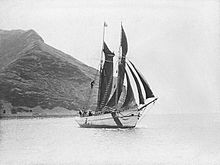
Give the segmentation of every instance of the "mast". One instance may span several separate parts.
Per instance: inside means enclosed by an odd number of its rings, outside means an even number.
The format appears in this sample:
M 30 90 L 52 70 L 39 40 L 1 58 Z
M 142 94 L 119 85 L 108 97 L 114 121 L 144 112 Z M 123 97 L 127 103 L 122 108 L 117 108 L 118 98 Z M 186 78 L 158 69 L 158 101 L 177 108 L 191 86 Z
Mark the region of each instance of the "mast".
M 105 31 L 105 27 L 107 27 L 107 25 L 105 21 L 104 20 L 103 28 L 103 32 L 102 45 L 101 54 L 101 58 L 99 72 L 99 83 L 98 94 L 98 98 L 97 105 L 98 105 L 98 101 L 100 100 L 100 95 L 101 91 L 100 88 L 101 82 L 100 84 L 101 80 L 101 76 L 103 61 L 103 53 L 104 43 Z M 100 108 L 98 106 L 97 106 L 97 108 Z M 100 109 L 98 109 L 96 109 L 98 110 Z
M 116 89 L 115 99 L 116 111 L 118 108 L 118 98 L 117 100 L 118 96 L 118 86 L 119 74 L 118 73 L 119 69 L 119 65 L 118 64 L 117 72 L 117 81 L 116 86 L 117 84 Z M 118 63 L 121 62 L 119 60 L 120 56 L 118 59 Z
M 118 95 L 119 91 L 118 93 L 119 89 L 118 87 L 119 83 L 119 77 L 120 79 L 119 75 L 120 77 L 119 72 L 119 66 L 121 62 L 120 55 L 121 57 L 121 44 L 120 44 L 118 53 L 119 53 L 118 59 L 118 63 L 117 67 L 118 65 L 117 72 L 117 81 L 116 94 L 115 98 L 116 112 L 118 108 Z M 122 38 L 122 34 L 121 32 L 120 38 L 120 42 L 121 42 Z M 122 21 L 121 23 L 121 28 L 122 26 Z
M 112 96 L 109 100 L 107 104 L 108 107 L 117 107 L 118 101 L 119 101 L 123 86 L 124 79 L 125 73 L 125 69 L 124 71 L 125 65 L 125 60 L 128 48 L 127 44 L 127 40 L 126 35 L 123 28 L 122 23 L 121 25 L 121 37 L 119 51 L 118 69 L 117 84 L 116 82 L 117 87 L 114 92 Z M 121 53 L 121 57 L 120 55 Z

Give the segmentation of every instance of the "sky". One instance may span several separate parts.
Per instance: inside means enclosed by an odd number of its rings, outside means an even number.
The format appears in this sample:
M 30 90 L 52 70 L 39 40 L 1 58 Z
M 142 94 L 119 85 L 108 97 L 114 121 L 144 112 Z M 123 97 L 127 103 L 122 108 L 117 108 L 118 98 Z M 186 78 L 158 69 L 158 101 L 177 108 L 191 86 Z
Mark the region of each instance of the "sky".
M 103 31 L 103 22 L 105 21 L 108 25 L 105 32 L 105 40 L 111 50 L 117 53 L 119 48 L 120 34 L 120 25 L 122 21 L 128 40 L 128 57 L 143 74 L 149 83 L 154 93 L 159 99 L 153 108 L 152 113 L 215 113 L 220 111 L 220 56 L 220 1 L 216 0 L 138 0 L 140 1 L 132 0 L 0 0 L 0 29 L 7 30 L 18 29 L 22 29 L 26 30 L 33 29 L 43 38 L 46 43 L 62 51 L 87 64 L 96 68 L 98 67 L 101 51 Z

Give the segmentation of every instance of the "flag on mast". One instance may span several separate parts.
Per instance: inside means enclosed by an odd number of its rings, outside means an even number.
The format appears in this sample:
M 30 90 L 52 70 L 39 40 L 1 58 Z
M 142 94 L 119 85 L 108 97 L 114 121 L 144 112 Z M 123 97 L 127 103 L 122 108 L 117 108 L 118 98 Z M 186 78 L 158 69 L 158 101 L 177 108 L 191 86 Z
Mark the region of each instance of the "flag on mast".
M 107 27 L 108 26 L 106 22 L 104 22 L 104 27 Z

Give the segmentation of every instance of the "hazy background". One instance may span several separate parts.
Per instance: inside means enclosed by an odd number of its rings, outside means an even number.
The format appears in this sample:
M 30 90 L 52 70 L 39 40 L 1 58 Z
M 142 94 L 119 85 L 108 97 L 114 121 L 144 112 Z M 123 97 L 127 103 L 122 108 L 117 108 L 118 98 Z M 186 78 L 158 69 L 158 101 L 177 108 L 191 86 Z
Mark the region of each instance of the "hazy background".
M 220 50 L 220 2 L 217 0 L 150 0 L 146 1 L 126 0 L 65 0 L 0 0 L 0 29 L 6 30 L 17 29 L 33 29 L 41 35 L 46 43 L 64 52 L 69 54 L 87 64 L 97 68 L 99 62 L 102 40 L 102 34 L 103 22 L 106 21 L 108 25 L 106 32 L 106 40 L 111 50 L 118 51 L 120 36 L 120 23 L 122 20 L 128 39 L 129 49 L 128 56 L 138 67 L 143 72 L 155 94 L 160 98 L 152 113 L 200 113 L 219 112 L 220 108 L 220 80 L 219 76 Z

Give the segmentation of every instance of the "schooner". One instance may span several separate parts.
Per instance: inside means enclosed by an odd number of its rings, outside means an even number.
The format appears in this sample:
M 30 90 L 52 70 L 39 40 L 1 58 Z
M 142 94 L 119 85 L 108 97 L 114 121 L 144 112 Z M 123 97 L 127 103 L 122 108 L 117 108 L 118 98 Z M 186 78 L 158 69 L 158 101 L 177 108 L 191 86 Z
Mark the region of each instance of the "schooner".
M 143 76 L 136 67 L 131 61 L 127 60 L 126 56 L 128 51 L 128 47 L 127 38 L 124 30 L 121 24 L 121 36 L 119 54 L 116 71 L 118 76 L 115 76 L 114 71 L 114 61 L 113 59 L 115 55 L 108 47 L 104 40 L 104 38 L 106 23 L 104 23 L 103 30 L 103 42 L 102 49 L 99 72 L 99 77 L 98 92 L 97 103 L 95 111 L 90 110 L 89 108 L 86 110 L 80 111 L 80 116 L 75 117 L 76 122 L 78 123 L 80 127 L 91 128 L 134 128 L 145 110 L 146 107 L 157 100 L 152 91 L 149 85 Z M 136 88 L 138 99 L 135 99 L 134 87 Z M 91 84 L 91 90 L 92 90 L 94 81 Z M 131 81 L 133 79 L 134 85 L 132 85 Z

